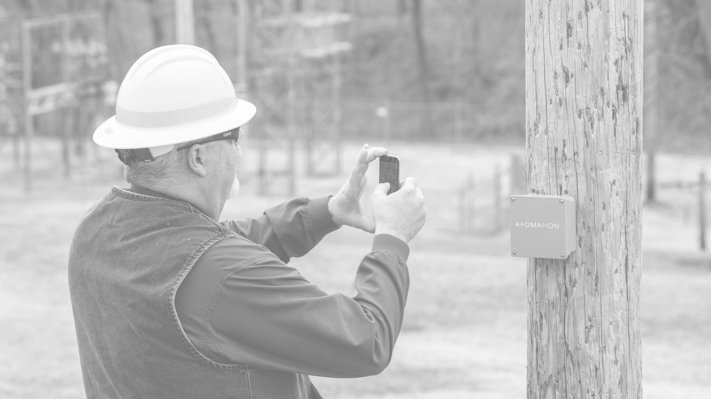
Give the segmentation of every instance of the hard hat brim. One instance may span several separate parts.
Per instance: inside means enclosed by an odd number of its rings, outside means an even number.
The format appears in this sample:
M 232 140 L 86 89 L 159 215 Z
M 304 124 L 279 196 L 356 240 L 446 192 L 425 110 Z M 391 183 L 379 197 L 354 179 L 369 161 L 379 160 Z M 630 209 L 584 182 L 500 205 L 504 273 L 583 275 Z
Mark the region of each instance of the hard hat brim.
M 224 112 L 209 119 L 157 128 L 136 127 L 119 122 L 115 115 L 102 123 L 94 132 L 93 139 L 96 144 L 103 147 L 114 149 L 130 149 L 156 147 L 180 143 L 204 138 L 222 132 L 230 130 L 243 125 L 253 118 L 256 112 L 256 108 L 252 103 L 238 98 L 235 105 Z

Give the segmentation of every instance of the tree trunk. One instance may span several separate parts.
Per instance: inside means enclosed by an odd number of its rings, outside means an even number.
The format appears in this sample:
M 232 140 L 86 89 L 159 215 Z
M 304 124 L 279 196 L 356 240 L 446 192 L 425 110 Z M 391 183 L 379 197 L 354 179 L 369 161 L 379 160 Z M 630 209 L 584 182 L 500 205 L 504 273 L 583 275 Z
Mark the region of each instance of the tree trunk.
M 643 0 L 603 0 L 596 2 L 584 0 L 531 0 L 526 2 L 526 110 L 527 186 L 531 194 L 570 195 L 576 199 L 577 248 L 566 260 L 528 259 L 528 398 L 642 398 L 639 302 L 641 269 L 642 93 Z
M 659 43 L 657 34 L 658 18 L 658 0 L 645 0 L 644 49 L 644 124 L 645 149 L 647 153 L 646 191 L 645 199 L 649 202 L 656 202 L 656 185 L 655 172 L 656 166 L 655 161 L 660 139 L 658 132 L 659 112 Z
M 148 0 L 147 2 L 150 9 L 150 16 L 152 31 L 153 46 L 158 47 L 163 45 L 165 41 L 165 36 L 163 28 L 163 24 L 161 18 L 161 14 L 159 8 L 159 4 L 157 4 L 156 0 Z
M 703 64 L 705 65 L 706 75 L 707 79 L 711 79 L 711 3 L 707 0 L 696 0 L 698 11 L 698 16 L 701 28 L 703 39 L 705 46 L 705 53 L 706 57 L 703 57 L 705 61 Z M 705 109 L 707 117 L 711 117 L 711 101 L 709 101 L 707 96 Z M 706 86 L 710 86 L 708 80 L 705 82 Z
M 420 131 L 420 135 L 432 134 L 433 130 L 432 126 L 431 103 L 432 99 L 429 78 L 429 69 L 427 61 L 427 55 L 425 42 L 423 36 L 423 23 L 422 0 L 412 0 L 412 18 L 414 38 L 416 47 L 416 54 L 421 88 L 424 102 L 426 106 L 423 113 L 424 119 L 424 129 Z
M 217 59 L 221 59 L 221 55 L 219 43 L 212 19 L 212 14 L 213 4 L 209 1 L 199 2 L 196 8 L 197 14 L 197 24 L 205 30 L 207 45 L 205 46 Z
M 423 25 L 422 2 L 421 0 L 413 0 L 412 18 L 414 38 L 416 47 L 416 52 L 417 62 L 421 85 L 425 102 L 429 103 L 430 99 L 429 78 L 429 70 L 427 61 L 426 48 L 423 36 Z
M 711 3 L 707 0 L 696 0 L 696 4 L 699 12 L 698 15 L 699 20 L 706 50 L 707 61 L 711 64 Z

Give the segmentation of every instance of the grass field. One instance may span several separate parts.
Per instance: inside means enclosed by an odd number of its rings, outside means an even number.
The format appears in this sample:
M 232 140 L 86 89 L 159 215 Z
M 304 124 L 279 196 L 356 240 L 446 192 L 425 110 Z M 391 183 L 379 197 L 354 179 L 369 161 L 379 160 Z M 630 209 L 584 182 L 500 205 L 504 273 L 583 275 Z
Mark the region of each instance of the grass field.
M 434 145 L 394 143 L 388 147 L 402 159 L 402 175 L 417 177 L 427 199 L 428 223 L 412 243 L 410 261 L 411 287 L 405 323 L 390 367 L 378 376 L 360 379 L 313 379 L 325 398 L 520 398 L 525 396 L 526 374 L 526 260 L 509 256 L 507 229 L 495 234 L 464 234 L 459 231 L 457 192 L 469 173 L 474 173 L 482 198 L 492 197 L 485 183 L 497 163 L 506 169 L 511 151 L 522 152 L 521 148 Z M 88 206 L 102 197 L 113 184 L 123 186 L 118 160 L 109 152 L 99 152 L 68 179 L 63 179 L 57 150 L 49 142 L 37 147 L 34 192 L 23 194 L 21 174 L 12 166 L 9 148 L 4 149 L 0 172 L 0 398 L 82 398 L 83 394 L 66 274 L 68 248 L 74 228 Z M 692 192 L 660 191 L 661 204 L 644 208 L 642 312 L 644 394 L 646 398 L 711 398 L 711 310 L 711 255 L 698 251 Z M 344 228 L 329 236 L 307 256 L 292 261 L 302 274 L 328 291 L 353 293 L 352 281 L 359 261 L 369 249 L 371 237 L 366 233 Z M 256 153 L 247 144 L 241 194 L 228 203 L 222 218 L 240 218 L 259 214 L 264 208 L 287 199 L 283 196 L 263 197 L 256 196 Z M 317 196 L 334 193 L 340 186 L 361 143 L 345 143 L 342 176 L 307 179 L 299 167 L 298 195 Z M 660 180 L 692 180 L 707 159 L 685 157 L 659 156 Z M 370 186 L 363 199 L 366 205 L 377 176 L 377 166 L 369 171 Z M 487 202 L 483 200 L 478 210 L 487 221 Z

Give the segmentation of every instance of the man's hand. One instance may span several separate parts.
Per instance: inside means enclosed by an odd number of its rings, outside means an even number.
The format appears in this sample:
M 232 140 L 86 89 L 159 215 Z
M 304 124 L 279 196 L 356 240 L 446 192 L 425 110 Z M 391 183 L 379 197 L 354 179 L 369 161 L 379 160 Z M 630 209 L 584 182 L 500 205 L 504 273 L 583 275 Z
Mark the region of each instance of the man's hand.
M 387 154 L 387 149 L 380 147 L 371 147 L 366 143 L 357 155 L 354 167 L 346 182 L 335 196 L 331 197 L 328 203 L 328 209 L 334 222 L 339 225 L 345 225 L 357 228 L 371 233 L 375 232 L 375 225 L 372 220 L 363 216 L 361 208 L 360 199 L 367 182 L 367 178 L 365 174 L 368 168 L 369 163 L 383 155 Z
M 371 199 L 371 204 L 373 216 L 376 227 L 375 234 L 383 233 L 393 235 L 407 243 L 418 233 L 425 223 L 427 211 L 423 194 L 421 189 L 417 187 L 417 182 L 413 177 L 409 177 L 401 183 L 399 191 L 388 195 L 389 183 L 380 183 L 375 189 Z

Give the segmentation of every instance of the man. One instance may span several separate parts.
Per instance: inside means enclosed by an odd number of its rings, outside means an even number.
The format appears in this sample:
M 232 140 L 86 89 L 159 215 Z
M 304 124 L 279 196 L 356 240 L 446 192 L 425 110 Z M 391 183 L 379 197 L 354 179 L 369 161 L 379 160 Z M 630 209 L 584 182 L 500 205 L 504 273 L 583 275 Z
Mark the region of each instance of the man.
M 378 184 L 371 199 L 372 220 L 362 215 L 359 200 L 364 188 L 367 165 L 388 151 L 364 146 L 346 183 L 335 196 L 309 200 L 303 197 L 269 209 L 260 217 L 243 221 L 218 221 L 226 200 L 237 192 L 241 150 L 239 146 L 240 127 L 256 113 L 253 104 L 236 98 L 229 78 L 210 53 L 194 46 L 177 45 L 158 48 L 142 56 L 127 73 L 118 93 L 116 114 L 96 129 L 94 142 L 118 151 L 130 189 L 115 188 L 88 212 L 75 231 L 69 258 L 69 283 L 85 388 L 88 398 L 320 398 L 307 376 L 358 377 L 380 373 L 388 364 L 402 324 L 409 283 L 406 262 L 409 251 L 407 244 L 424 225 L 426 211 L 422 193 L 413 177 L 406 179 L 397 192 L 387 196 L 388 184 Z M 352 298 L 339 294 L 327 294 L 287 265 L 291 257 L 304 255 L 326 235 L 344 224 L 375 234 L 372 251 L 363 258 L 354 281 L 358 294 Z

